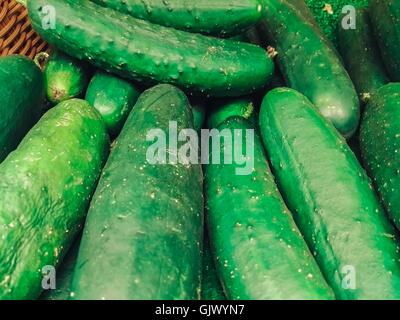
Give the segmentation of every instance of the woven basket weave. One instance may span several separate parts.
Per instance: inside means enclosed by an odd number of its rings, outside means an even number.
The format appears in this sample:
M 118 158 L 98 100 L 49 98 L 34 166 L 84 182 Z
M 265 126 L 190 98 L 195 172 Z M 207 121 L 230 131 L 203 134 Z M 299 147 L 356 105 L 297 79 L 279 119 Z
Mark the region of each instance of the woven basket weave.
M 38 53 L 44 51 L 48 51 L 49 46 L 35 33 L 30 24 L 26 8 L 12 0 L 0 0 L 0 56 L 3 56 L 13 54 L 21 54 L 27 56 L 32 59 Z

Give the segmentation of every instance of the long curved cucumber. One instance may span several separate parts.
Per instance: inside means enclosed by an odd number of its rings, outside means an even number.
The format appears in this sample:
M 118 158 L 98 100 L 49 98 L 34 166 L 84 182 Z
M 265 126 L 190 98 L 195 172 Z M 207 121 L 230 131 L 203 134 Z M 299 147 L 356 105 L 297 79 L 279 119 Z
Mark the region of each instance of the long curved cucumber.
M 319 109 L 323 116 L 331 121 L 339 132 L 347 138 L 353 134 L 358 126 L 360 113 L 358 97 L 354 87 L 336 51 L 324 35 L 310 11 L 303 0 L 266 0 L 264 4 L 265 8 L 259 27 L 267 37 L 270 43 L 278 51 L 277 60 L 288 86 L 297 90 L 309 98 L 314 105 Z
M 52 103 L 55 104 L 68 99 L 81 97 L 84 93 L 87 87 L 89 80 L 89 72 L 88 68 L 84 63 L 57 50 L 53 50 L 43 70 L 45 77 L 47 99 Z
M 232 137 L 242 135 L 241 150 L 246 150 L 248 161 L 255 164 L 248 174 L 239 175 L 237 169 L 245 166 L 233 157 L 233 163 L 210 164 L 205 165 L 205 186 L 207 218 L 211 246 L 216 257 L 218 271 L 228 299 L 333 299 L 333 294 L 323 277 L 313 257 L 295 224 L 278 190 L 268 164 L 260 138 L 254 132 L 254 127 L 243 117 L 230 117 L 217 128 L 222 135 L 225 129 L 232 136 L 211 151 L 220 153 L 220 159 L 224 159 L 224 154 L 227 146 L 232 145 L 232 154 L 236 153 L 233 149 L 238 147 L 238 143 L 233 144 Z M 250 137 L 251 131 L 254 139 Z
M 359 95 L 360 101 L 364 104 L 368 103 L 371 96 L 382 86 L 389 82 L 384 65 L 383 65 L 377 44 L 372 32 L 368 13 L 368 9 L 359 6 L 356 10 L 356 29 L 344 29 L 341 24 L 341 18 L 338 27 L 338 38 L 339 50 L 351 78 Z
M 176 121 L 176 132 L 193 127 L 193 115 L 185 95 L 175 87 L 163 84 L 152 88 L 142 94 L 132 110 L 110 155 L 91 203 L 86 222 L 72 282 L 71 299 L 135 299 L 200 299 L 201 255 L 203 236 L 203 216 L 202 173 L 200 164 L 170 164 L 171 157 L 167 163 L 154 163 L 148 154 L 155 142 L 147 139 L 153 135 L 151 129 L 158 129 L 165 133 L 166 141 L 174 138 L 174 129 L 169 130 L 170 121 Z M 171 155 L 177 150 L 171 145 L 165 150 L 165 154 Z M 177 144 L 179 151 L 184 143 L 179 141 Z
M 1 115 L 0 120 L 0 162 L 4 160 L 9 153 L 16 148 L 18 144 L 24 136 L 40 117 L 44 107 L 45 91 L 44 78 L 40 70 L 33 61 L 24 56 L 16 55 L 0 57 L 0 111 Z
M 141 0 L 90 0 L 96 3 L 116 10 L 120 12 L 132 15 L 133 17 L 145 20 L 161 25 L 191 32 L 223 36 L 237 34 L 247 29 L 256 23 L 261 16 L 262 6 L 258 0 L 199 0 L 195 1 L 177 0 L 149 0 L 145 1 Z
M 88 60 L 96 66 L 129 79 L 154 83 L 169 83 L 201 93 L 217 96 L 238 96 L 252 92 L 268 83 L 274 71 L 274 65 L 264 49 L 251 44 L 209 37 L 157 25 L 125 15 L 111 9 L 101 7 L 87 0 L 29 0 L 28 5 L 29 16 L 33 27 L 43 39 L 78 58 Z M 56 22 L 53 29 L 42 25 L 44 14 L 42 10 L 46 6 L 51 6 L 56 13 Z
M 129 82 L 111 74 L 100 71 L 98 71 L 90 81 L 85 97 L 89 104 L 98 110 L 104 121 L 107 129 L 111 136 L 117 136 L 121 130 L 133 106 L 136 102 L 140 94 L 139 89 Z
M 382 57 L 392 81 L 400 82 L 400 2 L 397 0 L 370 0 L 369 7 L 370 16 L 375 35 L 381 51 Z
M 85 100 L 74 99 L 64 101 L 48 111 L 28 133 L 16 149 L 3 162 L 0 167 L 0 299 L 36 299 L 42 291 L 42 267 L 49 266 L 57 267 L 80 229 L 93 191 L 108 153 L 109 146 L 107 133 L 100 115 Z
M 363 162 L 374 182 L 381 200 L 391 218 L 400 230 L 400 203 L 399 192 L 400 180 L 399 176 L 400 170 L 400 159 L 399 155 L 400 145 L 400 83 L 390 83 L 380 88 L 370 101 L 366 108 L 360 128 L 360 143 Z
M 306 97 L 292 89 L 286 88 L 278 88 L 268 93 L 263 101 L 260 113 L 260 126 L 262 137 L 278 183 L 285 200 L 292 212 L 298 226 L 315 257 L 325 277 L 334 290 L 337 298 L 342 299 L 400 299 L 400 255 L 395 231 L 386 216 L 373 190 L 369 179 L 345 141 L 330 123 L 326 121 Z

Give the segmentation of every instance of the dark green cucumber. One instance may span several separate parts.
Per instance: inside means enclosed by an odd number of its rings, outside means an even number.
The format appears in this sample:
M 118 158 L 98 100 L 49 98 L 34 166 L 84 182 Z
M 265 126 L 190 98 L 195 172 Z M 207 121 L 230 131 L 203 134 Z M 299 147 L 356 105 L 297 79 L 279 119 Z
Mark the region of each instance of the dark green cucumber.
M 78 236 L 67 253 L 56 272 L 56 289 L 52 289 L 44 290 L 39 299 L 42 300 L 68 300 L 70 296 L 71 290 L 71 285 L 72 275 L 76 262 L 80 244 L 81 236 Z
M 191 32 L 223 36 L 240 33 L 255 24 L 261 16 L 262 6 L 258 0 L 199 0 L 195 1 L 173 0 L 90 0 L 96 3 L 116 10 L 120 12 L 132 15 L 133 17 L 145 20 L 161 25 Z
M 188 128 L 193 128 L 193 115 L 186 97 L 180 90 L 170 85 L 163 84 L 152 88 L 142 94 L 130 114 L 118 138 L 105 167 L 89 209 L 77 262 L 73 277 L 71 298 L 76 299 L 198 299 L 200 295 L 201 255 L 203 236 L 203 203 L 201 166 L 197 164 L 187 164 L 153 163 L 147 160 L 147 152 L 154 142 L 147 139 L 151 129 L 159 129 L 165 132 L 167 141 L 173 138 L 173 133 L 169 134 L 169 121 L 177 121 L 177 131 Z M 169 155 L 177 151 L 171 146 L 165 151 Z M 184 143 L 179 141 L 178 148 Z
M 35 30 L 46 40 L 75 57 L 88 60 L 95 65 L 108 71 L 112 71 L 124 77 L 139 81 L 172 83 L 184 88 L 215 96 L 238 96 L 252 92 L 268 83 L 274 71 L 274 64 L 265 51 L 261 48 L 250 44 L 204 36 L 157 25 L 125 15 L 111 9 L 101 7 L 87 0 L 29 0 L 28 5 L 29 16 Z M 55 28 L 43 28 L 42 23 L 44 15 L 41 8 L 51 5 L 57 13 Z
M 98 71 L 91 80 L 87 89 L 85 98 L 91 106 L 95 107 L 100 113 L 111 136 L 115 136 L 119 134 L 128 115 L 138 98 L 140 93 L 139 89 L 132 84 L 111 74 L 100 71 Z
M 211 246 L 216 257 L 218 271 L 228 299 L 333 299 L 333 294 L 323 277 L 311 253 L 297 228 L 289 211 L 284 203 L 275 183 L 267 161 L 261 141 L 251 124 L 243 117 L 230 117 L 217 128 L 221 132 L 226 129 L 233 136 L 238 137 L 238 131 L 242 133 L 241 150 L 246 150 L 248 160 L 255 164 L 248 174 L 238 174 L 237 169 L 245 166 L 234 160 L 232 165 L 226 163 L 216 164 L 207 164 L 205 168 L 205 186 L 207 218 Z M 212 151 L 220 153 L 220 159 L 224 159 L 224 150 L 233 141 L 228 139 L 223 142 L 218 149 Z M 249 143 L 243 142 L 246 135 Z M 254 141 L 250 137 L 250 131 L 254 136 Z
M 45 93 L 44 78 L 40 70 L 33 61 L 24 56 L 14 55 L 0 58 L 0 111 L 1 115 L 0 120 L 0 163 L 7 156 L 9 152 L 15 149 L 23 137 L 39 118 L 44 108 Z
M 389 82 L 384 65 L 383 65 L 377 44 L 373 36 L 367 9 L 359 6 L 356 10 L 356 29 L 344 29 L 342 26 L 342 15 L 338 25 L 338 34 L 339 50 L 344 61 L 347 69 L 357 91 L 361 102 L 365 105 L 377 89 Z
M 48 111 L 28 133 L 14 152 L 10 153 L 0 166 L 0 299 L 36 299 L 42 291 L 42 268 L 47 265 L 56 267 L 68 249 L 81 226 L 90 198 L 107 155 L 109 146 L 107 133 L 100 115 L 85 100 L 73 99 L 62 102 Z
M 62 101 L 83 96 L 88 84 L 89 78 L 89 72 L 88 68 L 84 63 L 57 50 L 54 49 L 45 65 L 43 70 L 45 78 L 47 98 L 51 103 L 56 104 Z
M 325 277 L 334 290 L 337 298 L 342 299 L 400 299 L 400 269 L 398 244 L 394 228 L 389 222 L 372 188 L 371 182 L 341 135 L 322 116 L 306 97 L 292 89 L 279 88 L 273 90 L 266 95 L 260 111 L 260 126 L 262 137 L 278 183 L 285 200 L 292 212 L 298 226 L 315 257 Z
M 360 128 L 360 143 L 363 162 L 374 182 L 381 200 L 391 218 L 394 222 L 398 229 L 400 229 L 400 200 L 399 196 L 400 176 L 400 98 L 400 83 L 390 83 L 380 88 L 367 105 Z
M 226 298 L 218 276 L 211 250 L 208 235 L 206 232 L 204 236 L 203 253 L 202 271 L 201 290 L 201 300 L 225 300 Z
M 336 51 L 324 35 L 310 11 L 303 0 L 265 0 L 265 10 L 259 26 L 278 53 L 277 60 L 288 86 L 299 91 L 310 99 L 317 107 L 325 118 L 329 119 L 340 132 L 346 137 L 350 137 L 355 131 L 359 122 L 359 103 L 356 91 Z
M 257 122 L 253 104 L 250 98 L 242 98 L 240 99 L 235 99 L 226 101 L 222 104 L 218 104 L 211 110 L 207 120 L 209 128 L 216 128 L 220 124 L 226 119 L 232 116 L 240 116 L 248 120 L 255 125 Z
M 400 1 L 396 0 L 370 0 L 369 7 L 370 17 L 377 41 L 381 51 L 382 57 L 392 81 L 400 82 L 400 5 Z

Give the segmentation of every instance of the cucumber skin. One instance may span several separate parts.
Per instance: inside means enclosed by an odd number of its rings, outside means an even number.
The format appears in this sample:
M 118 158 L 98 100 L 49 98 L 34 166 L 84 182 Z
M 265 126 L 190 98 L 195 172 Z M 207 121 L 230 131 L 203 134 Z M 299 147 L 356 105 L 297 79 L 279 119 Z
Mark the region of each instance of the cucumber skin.
M 87 89 L 85 97 L 89 104 L 97 109 L 102 116 L 109 134 L 114 137 L 119 134 L 133 106 L 136 102 L 140 94 L 139 89 L 130 83 L 111 74 L 100 71 L 98 71 L 91 80 Z
M 183 0 L 152 0 L 148 1 L 136 0 L 90 0 L 96 3 L 143 20 L 149 21 L 153 23 L 186 31 L 221 36 L 227 36 L 237 34 L 247 29 L 256 23 L 261 16 L 261 11 L 262 7 L 258 0 L 232 0 L 228 1 L 220 0 L 202 0 L 194 1 L 188 6 L 187 2 Z
M 368 103 L 371 96 L 382 86 L 389 82 L 384 65 L 383 65 L 376 41 L 373 36 L 370 24 L 368 12 L 366 8 L 360 7 L 356 9 L 356 29 L 343 29 L 341 26 L 341 19 L 339 19 L 338 30 L 338 36 L 339 50 L 344 61 L 347 69 L 358 93 L 360 101 L 364 104 Z
M 139 98 L 128 118 L 105 167 L 89 209 L 77 262 L 72 281 L 72 299 L 132 299 L 136 300 L 149 299 L 198 299 L 200 295 L 201 265 L 201 255 L 203 236 L 203 213 L 202 174 L 200 165 L 181 165 L 160 164 L 150 165 L 146 159 L 146 150 L 154 142 L 146 140 L 146 135 L 150 129 L 159 128 L 165 131 L 168 139 L 168 128 L 169 120 L 178 121 L 178 132 L 184 128 L 193 128 L 193 115 L 185 95 L 178 89 L 170 85 L 159 85 L 144 92 Z
M 92 193 L 108 153 L 108 137 L 100 115 L 83 100 L 73 99 L 62 102 L 48 111 L 29 132 L 15 151 L 11 153 L 0 166 L 0 239 L 0 299 L 36 299 L 41 292 L 42 268 L 47 265 L 57 266 L 80 229 Z
M 400 82 L 400 6 L 400 2 L 397 0 L 370 0 L 369 8 L 370 16 L 375 35 L 380 48 L 381 54 L 387 70 L 392 81 Z
M 394 222 L 398 229 L 400 229 L 400 203 L 397 190 L 400 183 L 399 175 L 400 169 L 400 160 L 398 154 L 400 147 L 399 141 L 400 124 L 399 120 L 400 114 L 400 83 L 390 83 L 380 88 L 370 101 L 366 108 L 360 128 L 360 143 L 363 162 L 374 182 L 379 196 L 389 215 Z
M 58 51 L 52 52 L 48 61 L 43 71 L 45 76 L 46 90 L 47 99 L 52 103 L 55 104 L 68 99 L 81 97 L 84 93 L 87 87 L 89 80 L 89 71 L 84 63 L 63 53 Z
M 333 299 L 333 293 L 325 281 L 314 259 L 296 226 L 278 190 L 268 164 L 260 138 L 255 133 L 254 140 L 254 171 L 249 175 L 236 175 L 235 169 L 243 166 L 236 164 L 209 164 L 205 166 L 205 185 L 207 221 L 211 244 L 217 263 L 217 268 L 227 297 L 234 300 L 243 299 Z M 217 127 L 220 132 L 225 129 L 232 131 L 236 129 L 243 130 L 255 128 L 243 117 L 230 117 Z M 223 160 L 224 146 L 221 142 L 220 153 Z
M 16 148 L 18 144 L 24 136 L 40 117 L 44 107 L 45 91 L 44 78 L 40 70 L 33 61 L 26 57 L 18 55 L 12 55 L 0 58 L 0 110 L 1 114 L 0 125 L 0 162 L 4 160 L 9 153 Z
M 99 6 L 89 1 L 57 0 L 29 0 L 28 5 L 29 16 L 33 27 L 44 39 L 77 58 L 88 60 L 97 67 L 130 79 L 152 83 L 171 83 L 190 90 L 213 96 L 238 96 L 252 92 L 268 83 L 274 71 L 274 65 L 264 49 L 250 44 L 203 36 L 157 25 L 122 14 L 110 9 Z M 56 29 L 43 29 L 41 10 L 45 5 L 52 5 L 57 13 Z
M 389 222 L 374 193 L 369 179 L 344 140 L 329 122 L 325 121 L 316 108 L 300 93 L 288 88 L 279 88 L 268 93 L 263 102 L 260 113 L 260 129 L 278 184 L 286 202 L 294 215 L 295 220 L 329 283 L 333 288 L 338 299 L 400 299 L 400 274 L 398 244 L 395 238 L 395 230 Z M 344 265 L 353 265 L 356 271 L 356 289 L 342 289 L 342 277 L 340 273 Z
M 334 47 L 325 37 L 312 14 L 303 0 L 292 0 L 291 2 L 284 0 L 266 0 L 264 4 L 264 14 L 259 24 L 260 29 L 265 33 L 271 44 L 278 51 L 277 60 L 278 64 L 285 78 L 286 83 L 292 88 L 297 90 L 309 98 L 313 104 L 317 106 L 324 117 L 330 120 L 342 135 L 349 139 L 355 131 L 359 122 L 360 110 L 357 93 Z

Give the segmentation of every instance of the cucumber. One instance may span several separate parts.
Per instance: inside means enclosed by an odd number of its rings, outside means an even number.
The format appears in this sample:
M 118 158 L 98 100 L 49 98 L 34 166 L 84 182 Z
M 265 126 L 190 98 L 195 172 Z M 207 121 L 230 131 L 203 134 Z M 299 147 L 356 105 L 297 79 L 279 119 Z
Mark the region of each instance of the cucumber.
M 44 108 L 45 93 L 44 78 L 40 70 L 33 61 L 26 57 L 18 55 L 11 55 L 0 58 L 0 110 L 1 114 L 0 123 L 0 162 L 4 160 L 9 153 L 16 148 L 18 144 L 28 131 L 39 119 Z
M 201 300 L 226 300 L 226 298 L 220 281 L 218 277 L 217 272 L 211 251 L 208 234 L 205 233 L 204 237 L 203 254 L 202 270 L 201 293 Z
M 220 36 L 225 36 L 239 33 L 246 30 L 257 22 L 261 15 L 262 7 L 258 0 L 199 0 L 195 1 L 177 0 L 149 0 L 145 1 L 141 0 L 90 0 L 96 3 L 116 10 L 123 13 L 132 15 L 133 17 L 145 20 L 161 25 L 191 32 L 215 35 Z
M 209 115 L 207 120 L 209 128 L 216 128 L 220 124 L 226 119 L 232 116 L 240 116 L 248 120 L 255 125 L 257 122 L 253 104 L 250 98 L 240 98 L 226 101 L 222 103 L 217 104 L 211 111 Z
M 367 8 L 360 7 L 356 9 L 356 29 L 344 29 L 341 24 L 343 16 L 339 19 L 338 30 L 339 50 L 343 58 L 346 67 L 355 86 L 361 102 L 365 105 L 373 94 L 382 86 L 389 82 L 384 65 L 383 65 L 377 44 L 373 36 L 371 28 Z
M 242 150 L 246 150 L 248 161 L 254 161 L 254 167 L 250 174 L 239 175 L 236 170 L 244 166 L 234 160 L 232 164 L 206 164 L 205 169 L 206 218 L 210 236 L 210 241 L 217 263 L 217 268 L 228 298 L 230 299 L 333 299 L 333 294 L 323 277 L 314 259 L 296 226 L 289 211 L 284 203 L 275 183 L 265 156 L 262 144 L 252 125 L 243 117 L 230 117 L 217 127 L 221 134 L 225 129 L 235 137 L 241 131 L 243 138 L 247 135 L 249 141 L 242 142 Z M 228 139 L 217 149 L 213 148 L 213 152 L 220 152 L 220 159 L 224 159 L 224 149 L 233 141 Z M 248 131 L 253 132 L 254 139 L 252 142 Z
M 91 80 L 87 89 L 85 98 L 89 103 L 92 106 L 97 109 L 102 116 L 108 131 L 112 137 L 117 136 L 121 130 L 125 121 L 138 98 L 140 93 L 139 89 L 132 84 L 111 74 L 100 71 L 98 71 Z
M 151 88 L 142 94 L 131 112 L 111 153 L 90 206 L 72 282 L 71 299 L 133 299 L 137 300 L 148 299 L 198 299 L 200 295 L 201 257 L 203 234 L 203 211 L 202 178 L 201 166 L 197 164 L 151 164 L 146 160 L 148 148 L 155 143 L 146 139 L 149 130 L 157 128 L 165 131 L 167 141 L 174 136 L 168 134 L 169 121 L 177 121 L 177 132 L 185 128 L 193 128 L 193 115 L 185 95 L 177 88 L 164 84 Z M 175 152 L 172 146 L 166 150 L 166 155 Z M 184 143 L 179 141 L 178 148 Z
M 318 108 L 324 117 L 331 121 L 341 134 L 348 138 L 355 132 L 359 122 L 359 103 L 356 91 L 336 51 L 324 35 L 310 11 L 303 0 L 266 0 L 265 5 L 265 10 L 259 26 L 277 52 L 277 61 L 288 86 L 299 91 L 310 99 L 313 104 Z
M 29 0 L 28 5 L 29 16 L 33 27 L 42 38 L 79 59 L 86 59 L 98 67 L 130 79 L 154 83 L 172 83 L 184 88 L 215 96 L 238 96 L 249 93 L 265 85 L 272 76 L 274 69 L 273 61 L 262 48 L 250 44 L 204 36 L 200 34 L 194 34 L 157 25 L 125 15 L 110 9 L 104 8 L 86 0 Z M 43 16 L 42 7 L 52 5 L 57 14 L 55 28 L 43 28 L 42 23 Z
M 62 101 L 83 96 L 88 84 L 89 78 L 89 72 L 88 68 L 84 63 L 57 50 L 54 50 L 51 54 L 43 70 L 45 77 L 47 99 L 52 103 L 56 104 Z
M 400 124 L 400 83 L 390 83 L 380 88 L 370 101 L 366 108 L 360 128 L 360 143 L 363 162 L 374 182 L 382 203 L 399 230 L 400 228 L 400 200 L 398 196 L 398 188 L 400 184 L 399 174 L 400 172 L 400 159 L 398 155 L 399 150 Z
M 400 268 L 397 236 L 379 203 L 369 179 L 345 141 L 330 123 L 326 121 L 306 97 L 292 89 L 286 88 L 277 88 L 268 93 L 263 101 L 260 112 L 260 126 L 262 137 L 280 189 L 289 208 L 292 212 L 298 226 L 315 257 L 326 279 L 333 289 L 338 299 L 400 299 Z
M 28 133 L 14 152 L 10 153 L 0 166 L 0 239 L 0 299 L 36 299 L 42 291 L 42 268 L 47 265 L 56 267 L 62 259 L 80 228 L 92 193 L 104 162 L 108 153 L 108 137 L 100 115 L 83 100 L 74 99 L 64 101 L 48 111 Z
M 377 41 L 382 55 L 383 61 L 385 64 L 390 77 L 392 81 L 400 82 L 400 6 L 400 2 L 397 0 L 370 0 L 369 7 L 370 17 Z

